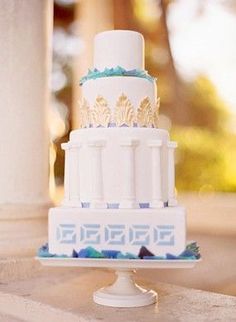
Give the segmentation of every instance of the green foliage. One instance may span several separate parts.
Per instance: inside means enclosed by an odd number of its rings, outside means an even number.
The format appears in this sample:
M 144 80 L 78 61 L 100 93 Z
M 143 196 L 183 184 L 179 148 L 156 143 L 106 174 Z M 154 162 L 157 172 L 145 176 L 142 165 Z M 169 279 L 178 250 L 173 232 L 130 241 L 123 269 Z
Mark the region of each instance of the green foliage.
M 189 125 L 191 125 L 203 127 L 215 132 L 224 130 L 228 117 L 227 107 L 223 100 L 219 96 L 214 86 L 210 80 L 205 76 L 199 75 L 194 82 L 186 84 L 185 92 L 187 96 L 188 106 Z
M 176 154 L 176 184 L 178 190 L 207 191 L 236 191 L 236 153 L 235 149 L 236 143 L 236 137 L 230 134 L 214 133 L 206 129 L 202 129 L 195 127 L 177 127 L 172 130 L 172 136 L 174 140 L 178 141 L 179 145 Z

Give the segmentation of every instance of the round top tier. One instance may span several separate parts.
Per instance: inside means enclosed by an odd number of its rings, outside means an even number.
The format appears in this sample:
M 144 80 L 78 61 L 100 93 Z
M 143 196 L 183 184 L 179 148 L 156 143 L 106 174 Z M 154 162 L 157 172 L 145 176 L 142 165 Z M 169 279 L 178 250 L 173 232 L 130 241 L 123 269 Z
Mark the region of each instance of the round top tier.
M 94 45 L 94 67 L 99 70 L 103 70 L 106 68 L 114 68 L 120 66 L 127 70 L 140 69 L 144 69 L 144 40 L 143 36 L 139 33 L 134 31 L 124 30 L 113 30 L 99 33 L 95 36 Z

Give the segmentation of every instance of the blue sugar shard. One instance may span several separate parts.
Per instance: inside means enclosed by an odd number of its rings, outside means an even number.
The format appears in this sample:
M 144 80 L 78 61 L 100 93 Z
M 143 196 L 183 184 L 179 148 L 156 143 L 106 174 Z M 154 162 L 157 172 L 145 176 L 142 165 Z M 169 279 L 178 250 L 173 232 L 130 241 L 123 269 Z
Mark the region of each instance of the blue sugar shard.
M 48 243 L 47 243 L 43 245 L 38 249 L 37 254 L 38 257 L 55 257 L 55 254 L 50 254 L 49 251 L 48 247 Z
M 148 250 L 145 246 L 142 246 L 140 249 L 138 256 L 139 258 L 143 259 L 144 256 L 147 256 L 151 257 L 149 256 L 154 256 L 154 254 Z
M 117 256 L 117 259 L 138 259 L 140 258 L 136 255 L 128 252 L 124 254 L 120 252 Z
M 82 249 L 78 252 L 78 257 L 81 258 L 104 258 L 104 255 L 100 252 L 99 252 L 95 249 L 94 248 L 89 246 L 89 247 Z
M 86 249 L 82 249 L 77 253 L 77 257 L 80 258 L 88 258 L 89 256 L 88 250 L 85 248 Z
M 179 259 L 179 257 L 169 253 L 166 254 L 166 259 L 171 259 L 169 260 L 175 259 Z
M 120 66 L 118 66 L 114 68 L 105 68 L 104 70 L 100 71 L 98 69 L 88 70 L 88 71 L 87 75 L 83 76 L 80 81 L 80 85 L 83 85 L 86 81 L 103 77 L 122 76 L 130 76 L 144 78 L 152 82 L 156 79 L 147 73 L 147 71 L 138 69 L 128 70 L 125 69 Z
M 166 258 L 162 256 L 144 256 L 143 259 L 154 260 L 163 260 Z
M 103 254 L 105 258 L 117 258 L 118 254 L 122 253 L 121 252 L 116 250 L 102 250 L 102 254 Z
M 192 257 L 196 258 L 195 252 L 193 252 L 193 251 L 189 249 L 186 249 L 178 256 L 183 258 L 188 257 Z
M 78 253 L 73 249 L 72 256 L 73 258 L 77 258 L 78 257 Z

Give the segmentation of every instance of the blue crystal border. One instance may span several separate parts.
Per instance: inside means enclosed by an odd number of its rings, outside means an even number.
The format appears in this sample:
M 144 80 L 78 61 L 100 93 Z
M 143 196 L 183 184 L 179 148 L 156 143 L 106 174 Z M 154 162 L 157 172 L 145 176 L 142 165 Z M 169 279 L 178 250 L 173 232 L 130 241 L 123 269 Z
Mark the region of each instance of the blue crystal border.
M 142 78 L 146 79 L 152 83 L 157 80 L 157 78 L 150 76 L 147 71 L 139 69 L 127 70 L 120 66 L 118 66 L 114 68 L 106 68 L 102 71 L 99 71 L 99 70 L 95 68 L 91 70 L 89 68 L 87 75 L 83 76 L 80 81 L 80 85 L 83 85 L 86 81 L 90 80 L 94 80 L 98 78 L 111 77 L 117 76 L 134 77 Z
M 185 250 L 180 254 L 178 256 L 168 253 L 164 256 L 160 256 L 156 255 L 151 256 L 147 255 L 142 258 L 134 254 L 128 253 L 123 253 L 119 251 L 115 251 L 117 255 L 111 256 L 108 254 L 114 254 L 114 250 L 104 250 L 100 252 L 94 248 L 89 246 L 78 251 L 73 249 L 71 256 L 66 255 L 62 254 L 61 255 L 53 254 L 49 253 L 48 243 L 47 243 L 40 247 L 36 255 L 41 258 L 81 258 L 104 259 L 123 259 L 156 260 L 197 260 L 201 258 L 201 256 L 197 242 L 194 241 L 187 244 Z

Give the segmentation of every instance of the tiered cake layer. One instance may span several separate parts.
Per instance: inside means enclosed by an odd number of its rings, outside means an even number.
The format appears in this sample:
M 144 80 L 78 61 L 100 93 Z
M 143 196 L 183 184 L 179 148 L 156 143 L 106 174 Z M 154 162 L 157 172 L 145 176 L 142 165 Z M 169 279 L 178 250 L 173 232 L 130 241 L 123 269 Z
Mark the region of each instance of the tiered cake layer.
M 86 209 L 68 208 L 59 207 L 57 208 L 52 208 L 49 213 L 49 253 L 59 255 L 63 254 L 71 256 L 74 248 L 78 253 L 78 251 L 89 246 L 93 247 L 99 251 L 104 250 L 117 250 L 124 253 L 129 252 L 137 256 L 142 245 L 150 251 L 157 256 L 164 256 L 168 253 L 178 256 L 185 248 L 186 237 L 185 236 L 185 209 L 181 207 L 165 208 L 156 210 L 152 209 L 136 209 L 131 210 L 119 209 L 110 209 L 105 211 L 101 209 L 96 209 L 90 210 Z
M 144 41 L 143 37 L 140 33 L 133 31 L 119 30 L 107 31 L 99 33 L 95 36 L 94 45 L 94 67 L 100 70 L 113 67 L 120 66 L 124 68 L 129 70 L 136 69 L 144 69 Z
M 174 145 L 169 140 L 169 136 L 167 131 L 163 130 L 139 128 L 123 128 L 111 128 L 83 129 L 72 131 L 70 137 L 70 141 L 62 146 L 66 152 L 65 177 L 65 194 L 64 205 L 75 207 L 94 208 L 158 208 L 168 204 L 173 206 L 174 194 L 174 166 L 173 149 Z

